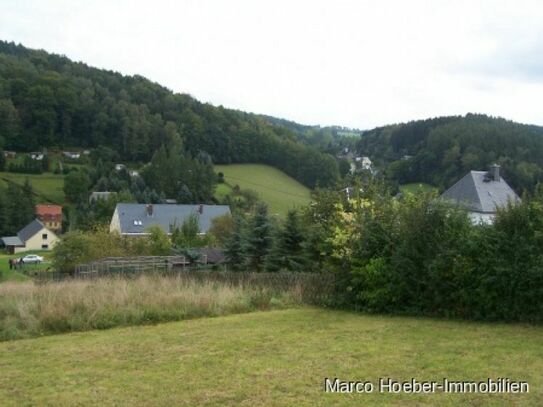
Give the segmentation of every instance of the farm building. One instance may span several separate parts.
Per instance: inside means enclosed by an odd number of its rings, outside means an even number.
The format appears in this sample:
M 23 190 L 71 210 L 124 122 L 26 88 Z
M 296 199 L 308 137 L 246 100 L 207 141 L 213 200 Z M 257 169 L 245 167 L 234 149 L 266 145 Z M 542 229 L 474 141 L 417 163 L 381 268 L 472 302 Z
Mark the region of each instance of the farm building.
M 466 208 L 473 223 L 484 223 L 489 224 L 493 222 L 497 209 L 505 207 L 510 203 L 513 204 L 520 202 L 520 198 L 500 175 L 500 165 L 492 165 L 489 171 L 471 171 L 440 196 L 445 200 L 453 202 Z
M 114 192 L 106 191 L 95 191 L 93 192 L 92 192 L 89 198 L 89 202 L 91 203 L 95 202 L 99 200 L 108 200 L 110 196 L 114 196 L 118 193 Z
M 43 223 L 36 219 L 19 231 L 16 236 L 3 237 L 0 239 L 8 252 L 11 254 L 17 253 L 22 251 L 35 250 L 47 250 L 52 249 L 58 240 L 57 234 L 45 227 Z
M 65 151 L 63 151 L 63 155 L 68 158 L 71 159 L 79 159 L 81 154 L 82 153 L 77 152 Z
M 40 220 L 44 225 L 44 226 L 53 231 L 57 232 L 62 229 L 62 219 L 63 215 L 62 210 L 62 206 L 58 205 L 46 204 L 39 204 L 35 206 L 35 214 L 38 220 Z
M 200 234 L 206 234 L 211 226 L 211 223 L 214 218 L 230 214 L 229 206 L 225 205 L 206 205 L 202 204 L 196 205 L 184 204 L 186 205 L 174 204 L 149 204 L 119 203 L 116 207 L 110 225 L 110 231 L 119 233 L 124 236 L 140 236 L 148 234 L 148 228 L 152 226 L 159 226 L 166 234 L 171 234 L 171 229 L 173 225 L 181 226 L 191 215 L 195 215 L 198 219 Z

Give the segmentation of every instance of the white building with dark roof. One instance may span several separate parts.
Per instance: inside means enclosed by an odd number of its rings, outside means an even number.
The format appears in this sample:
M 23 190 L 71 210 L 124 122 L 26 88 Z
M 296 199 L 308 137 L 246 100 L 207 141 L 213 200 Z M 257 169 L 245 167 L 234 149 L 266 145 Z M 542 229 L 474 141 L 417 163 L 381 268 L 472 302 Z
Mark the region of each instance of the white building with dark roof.
M 515 204 L 520 203 L 520 198 L 500 175 L 500 166 L 495 164 L 491 166 L 489 171 L 471 171 L 441 195 L 444 200 L 450 201 L 465 207 L 468 211 L 469 216 L 473 223 L 477 224 L 482 223 L 489 224 L 493 222 L 498 208 L 506 207 L 508 203 Z
M 171 234 L 172 225 L 180 226 L 192 215 L 196 216 L 198 220 L 200 234 L 206 234 L 211 226 L 213 219 L 221 216 L 230 214 L 230 209 L 228 205 L 221 205 L 187 204 L 183 205 L 177 204 L 151 204 L 119 203 L 116 207 L 110 225 L 110 231 L 118 233 L 123 236 L 141 236 L 149 234 L 148 228 L 152 226 L 159 226 L 167 235 Z
M 12 254 L 24 251 L 35 250 L 48 250 L 52 249 L 59 239 L 57 235 L 52 231 L 46 228 L 43 223 L 36 219 L 19 231 L 16 236 L 3 237 L 0 239 L 9 253 Z

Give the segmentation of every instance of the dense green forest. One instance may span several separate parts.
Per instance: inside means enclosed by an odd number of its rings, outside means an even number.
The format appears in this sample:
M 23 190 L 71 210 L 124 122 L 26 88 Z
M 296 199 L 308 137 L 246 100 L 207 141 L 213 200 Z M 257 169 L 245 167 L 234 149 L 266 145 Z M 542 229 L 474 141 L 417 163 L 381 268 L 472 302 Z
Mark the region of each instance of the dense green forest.
M 203 152 L 208 153 L 214 163 L 222 164 L 251 162 L 268 164 L 277 167 L 309 187 L 333 185 L 339 175 L 337 162 L 332 156 L 322 153 L 315 147 L 300 142 L 296 133 L 284 126 L 275 125 L 259 116 L 199 102 L 187 94 L 177 94 L 140 76 L 124 76 L 115 72 L 97 69 L 45 51 L 28 49 L 20 45 L 0 41 L 0 148 L 27 151 L 51 147 L 91 147 L 106 146 L 114 150 L 123 161 L 149 161 L 157 150 L 168 142 L 168 133 L 176 132 L 180 135 L 184 151 L 194 158 Z
M 317 148 L 322 151 L 335 155 L 341 152 L 345 148 L 351 149 L 355 147 L 360 135 L 364 131 L 338 126 L 323 126 L 315 125 L 313 126 L 301 124 L 288 120 L 265 115 L 259 116 L 273 125 L 286 128 L 296 134 L 298 140 L 303 143 Z
M 363 134 L 357 144 L 357 149 L 360 154 L 370 156 L 379 167 L 384 168 L 387 176 L 401 184 L 415 182 L 426 182 L 444 189 L 449 186 L 471 170 L 486 170 L 494 161 L 502 166 L 505 179 L 520 193 L 525 189 L 533 191 L 538 182 L 543 181 L 543 127 L 522 124 L 483 115 L 469 114 L 465 116 L 442 117 L 377 128 Z

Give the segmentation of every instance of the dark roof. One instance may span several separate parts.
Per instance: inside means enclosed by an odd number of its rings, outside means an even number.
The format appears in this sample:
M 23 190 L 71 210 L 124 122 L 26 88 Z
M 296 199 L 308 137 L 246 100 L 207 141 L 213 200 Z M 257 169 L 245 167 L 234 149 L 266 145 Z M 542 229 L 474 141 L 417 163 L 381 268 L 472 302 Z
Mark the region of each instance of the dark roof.
M 17 236 L 5 237 L 1 238 L 6 246 L 10 245 L 11 246 L 23 246 L 28 240 L 45 227 L 39 220 L 35 219 L 18 232 Z
M 199 211 L 200 205 L 192 205 L 152 204 L 152 216 L 148 215 L 147 204 L 120 203 L 115 207 L 120 221 L 121 234 L 138 234 L 145 233 L 147 228 L 154 225 L 161 227 L 164 232 L 170 233 L 170 228 L 174 223 L 179 226 L 193 213 L 197 216 L 201 233 L 207 233 L 211 225 L 212 219 L 230 213 L 229 205 L 201 205 L 201 213 Z
M 5 237 L 1 238 L 5 246 L 24 246 L 24 243 L 20 240 L 18 236 L 13 236 L 9 237 Z
M 18 232 L 17 235 L 22 242 L 26 242 L 28 240 L 45 227 L 40 221 L 36 219 L 30 223 Z
M 486 213 L 495 213 L 497 208 L 506 206 L 510 202 L 514 204 L 520 202 L 520 199 L 504 179 L 500 177 L 496 180 L 491 179 L 486 171 L 471 171 L 441 195 L 442 198 L 459 204 L 471 211 Z
M 218 248 L 214 248 L 204 247 L 196 249 L 196 250 L 200 256 L 200 261 L 205 261 L 209 264 L 217 264 L 225 262 L 225 256 L 223 251 Z

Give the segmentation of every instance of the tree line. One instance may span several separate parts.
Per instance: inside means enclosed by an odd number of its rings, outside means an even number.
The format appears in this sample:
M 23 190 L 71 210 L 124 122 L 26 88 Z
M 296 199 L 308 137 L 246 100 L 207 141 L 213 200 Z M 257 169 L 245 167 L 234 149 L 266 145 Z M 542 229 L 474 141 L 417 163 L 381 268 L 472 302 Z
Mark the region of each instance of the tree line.
M 0 41 L 0 148 L 28 151 L 49 147 L 91 147 L 106 146 L 114 150 L 123 161 L 147 162 L 166 142 L 172 129 L 182 137 L 186 151 L 194 158 L 202 151 L 208 153 L 213 162 L 223 164 L 252 162 L 273 165 L 310 187 L 317 185 L 332 185 L 339 176 L 337 162 L 333 157 L 298 141 L 295 133 L 284 127 L 273 125 L 259 116 L 201 103 L 188 95 L 175 93 L 140 76 L 125 76 L 109 71 L 92 68 L 82 63 L 76 63 L 63 56 L 28 49 L 20 45 Z
M 5 188 L 0 187 L 0 237 L 7 236 L 13 236 L 29 223 L 35 218 L 34 199 L 33 200 L 34 193 L 30 183 L 27 179 L 22 187 L 12 182 L 8 182 Z
M 494 162 L 501 165 L 504 177 L 519 194 L 524 190 L 533 192 L 537 184 L 543 181 L 543 128 L 538 126 L 519 124 L 504 119 L 474 114 L 463 116 L 442 117 L 377 128 L 362 134 L 356 146 L 360 154 L 369 155 L 377 166 L 383 169 L 388 178 L 401 184 L 415 182 L 426 182 L 443 189 L 447 188 L 471 170 L 486 170 Z

